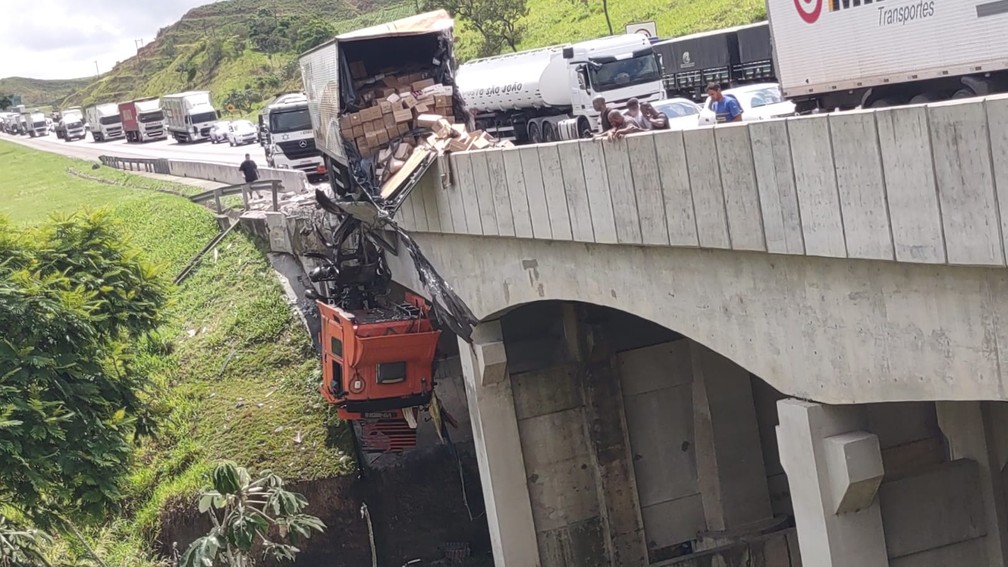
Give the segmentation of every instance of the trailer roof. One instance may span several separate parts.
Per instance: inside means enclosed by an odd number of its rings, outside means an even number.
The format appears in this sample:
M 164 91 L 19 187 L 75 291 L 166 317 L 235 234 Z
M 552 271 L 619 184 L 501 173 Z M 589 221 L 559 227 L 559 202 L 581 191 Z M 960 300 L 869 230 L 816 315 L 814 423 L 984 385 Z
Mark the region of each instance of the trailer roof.
M 446 10 L 437 10 L 358 30 L 339 35 L 334 38 L 340 41 L 369 39 L 373 38 L 403 36 L 420 35 L 448 30 L 453 27 L 453 20 Z

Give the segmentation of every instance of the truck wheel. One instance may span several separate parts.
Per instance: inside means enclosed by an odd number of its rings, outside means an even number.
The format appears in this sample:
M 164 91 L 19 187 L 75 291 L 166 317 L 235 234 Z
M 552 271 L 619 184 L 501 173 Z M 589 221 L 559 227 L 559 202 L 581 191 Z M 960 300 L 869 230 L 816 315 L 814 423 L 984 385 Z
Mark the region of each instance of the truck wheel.
M 587 118 L 583 116 L 578 118 L 577 127 L 578 134 L 580 138 L 592 138 L 594 135 L 594 133 Z
M 554 142 L 558 141 L 557 131 L 553 123 L 546 121 L 542 122 L 542 140 L 545 142 Z
M 540 128 L 538 123 L 533 122 L 529 122 L 527 129 L 529 142 L 534 144 L 538 144 L 542 142 L 542 138 Z
M 951 98 L 954 99 L 961 99 L 970 98 L 978 96 L 972 89 L 965 87 L 960 89 L 953 94 Z

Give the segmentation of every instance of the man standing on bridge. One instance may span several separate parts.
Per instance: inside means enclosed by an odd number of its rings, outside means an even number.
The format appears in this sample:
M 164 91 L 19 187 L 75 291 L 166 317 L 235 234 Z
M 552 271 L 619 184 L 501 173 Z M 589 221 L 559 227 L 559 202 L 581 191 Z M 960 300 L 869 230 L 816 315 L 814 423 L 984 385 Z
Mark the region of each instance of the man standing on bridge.
M 246 183 L 251 183 L 257 181 L 259 178 L 259 172 L 256 163 L 251 159 L 250 154 L 245 154 L 245 160 L 240 165 L 238 169 L 243 175 Z M 259 197 L 257 190 L 254 194 L 257 198 Z
M 716 123 L 742 121 L 742 110 L 738 101 L 733 97 L 726 97 L 722 94 L 720 85 L 715 82 L 710 82 L 707 87 L 707 93 L 711 100 L 711 108 L 716 114 Z

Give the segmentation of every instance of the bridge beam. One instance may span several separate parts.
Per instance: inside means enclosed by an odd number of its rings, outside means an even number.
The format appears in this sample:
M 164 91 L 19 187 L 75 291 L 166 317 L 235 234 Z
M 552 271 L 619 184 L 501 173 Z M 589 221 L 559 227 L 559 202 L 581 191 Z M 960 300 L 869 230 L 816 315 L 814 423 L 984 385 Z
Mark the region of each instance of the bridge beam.
M 496 567 L 517 566 L 540 567 L 539 553 L 527 483 L 527 477 L 516 416 L 511 381 L 508 377 L 506 367 L 507 362 L 499 320 L 482 323 L 474 329 L 472 346 L 459 338 L 460 354 L 491 540 Z

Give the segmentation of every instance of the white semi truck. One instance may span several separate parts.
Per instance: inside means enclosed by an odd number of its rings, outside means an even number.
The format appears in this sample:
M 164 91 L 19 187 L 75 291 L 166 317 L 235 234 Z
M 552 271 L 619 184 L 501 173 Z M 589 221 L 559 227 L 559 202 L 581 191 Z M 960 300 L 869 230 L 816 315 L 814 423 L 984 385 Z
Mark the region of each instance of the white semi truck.
M 260 130 L 263 134 L 262 143 L 266 151 L 268 166 L 283 169 L 297 169 L 305 172 L 311 182 L 315 182 L 326 175 L 321 151 L 316 147 L 308 105 L 308 99 L 304 93 L 292 93 L 279 96 L 262 110 L 259 116 Z
M 59 121 L 56 127 L 56 131 L 57 137 L 67 142 L 85 138 L 86 132 L 84 124 L 85 120 L 82 107 L 71 107 L 61 111 Z
M 120 139 L 124 137 L 122 122 L 119 112 L 118 105 L 114 103 L 105 103 L 90 106 L 85 109 L 85 115 L 87 126 L 95 142 L 102 142 L 111 140 Z
M 209 139 L 209 134 L 214 122 L 218 121 L 220 112 L 213 107 L 210 91 L 189 91 L 182 93 L 163 96 L 161 100 L 161 107 L 164 113 L 169 134 L 179 143 L 191 143 Z
M 33 112 L 29 111 L 24 111 L 21 115 L 21 122 L 24 130 L 22 133 L 34 138 L 48 135 L 48 126 L 46 120 L 45 114 L 37 111 Z
M 932 0 L 871 2 L 858 0 L 767 0 L 767 9 L 774 46 L 775 66 L 784 96 L 796 101 L 799 111 L 845 109 L 859 106 L 870 108 L 975 96 L 1008 91 L 1008 2 L 986 0 Z
M 470 61 L 460 66 L 457 75 L 457 85 L 470 110 L 476 112 L 476 126 L 498 137 L 533 143 L 590 136 L 598 129 L 600 116 L 591 103 L 600 94 L 615 108 L 624 107 L 627 100 L 636 98 L 642 101 L 662 99 L 664 92 L 660 62 L 647 38 L 637 33 L 596 39 L 564 46 L 556 46 Z

